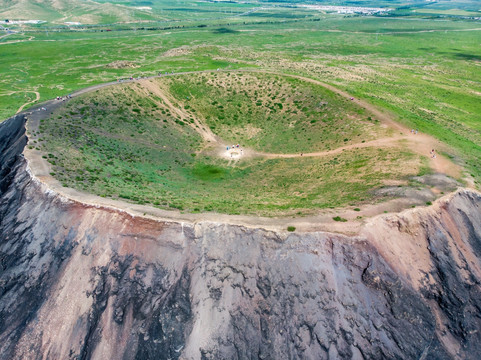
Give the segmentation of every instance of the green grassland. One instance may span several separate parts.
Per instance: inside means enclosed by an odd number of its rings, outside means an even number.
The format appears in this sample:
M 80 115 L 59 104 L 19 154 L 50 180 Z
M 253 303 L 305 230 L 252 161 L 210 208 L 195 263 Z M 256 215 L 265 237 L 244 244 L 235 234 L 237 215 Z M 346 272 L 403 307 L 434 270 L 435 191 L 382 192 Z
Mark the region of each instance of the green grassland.
M 52 166 L 52 173 L 63 185 L 96 194 L 164 208 L 174 208 L 192 212 L 211 211 L 234 214 L 243 213 L 265 215 L 308 214 L 322 208 L 355 205 L 375 201 L 375 190 L 389 180 L 406 180 L 427 171 L 419 157 L 400 148 L 380 149 L 370 148 L 348 151 L 318 158 L 266 159 L 262 156 L 241 160 L 233 166 L 225 160 L 200 151 L 203 141 L 187 120 L 183 121 L 166 107 L 158 105 L 158 100 L 154 95 L 144 96 L 139 92 L 137 84 L 122 84 L 97 91 L 77 98 L 58 110 L 48 119 L 41 121 L 39 131 L 31 134 L 30 146 L 41 151 Z M 249 81 L 255 79 L 258 86 L 269 85 L 272 91 L 285 90 L 292 86 L 290 79 L 272 75 L 254 74 L 241 74 Z M 336 127 L 330 123 L 318 129 L 310 129 L 311 121 L 302 114 L 288 113 L 288 120 L 304 123 L 312 137 Z M 268 149 L 282 149 L 276 143 L 282 138 L 283 127 L 272 126 L 270 135 L 261 137 Z M 198 80 L 221 78 L 234 80 L 239 74 L 233 75 L 213 73 L 198 75 Z M 306 93 L 302 94 L 302 87 L 296 79 L 298 97 L 310 99 L 313 89 L 304 84 Z M 261 112 L 252 114 L 252 122 L 267 129 L 266 118 L 256 119 Z M 228 92 L 217 98 L 221 104 L 237 97 Z M 175 77 L 189 83 L 196 76 Z M 270 105 L 252 105 L 267 112 Z M 174 80 L 159 79 L 172 85 Z M 300 126 L 293 134 L 304 132 Z M 241 105 L 246 106 L 246 99 L 242 99 Z M 322 121 L 323 114 L 316 116 Z
M 481 12 L 479 11 L 470 11 L 455 9 L 423 9 L 421 10 L 415 10 L 413 11 L 417 13 L 428 14 L 451 15 L 466 16 L 481 16 Z

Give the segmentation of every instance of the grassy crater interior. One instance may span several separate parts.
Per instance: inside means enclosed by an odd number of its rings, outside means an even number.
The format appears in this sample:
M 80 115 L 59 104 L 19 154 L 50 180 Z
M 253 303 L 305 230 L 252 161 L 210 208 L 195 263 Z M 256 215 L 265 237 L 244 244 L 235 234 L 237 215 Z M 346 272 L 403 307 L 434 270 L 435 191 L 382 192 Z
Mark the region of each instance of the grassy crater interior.
M 38 132 L 32 133 L 31 146 L 42 152 L 52 166 L 52 175 L 65 186 L 95 194 L 168 209 L 178 209 L 190 212 L 214 211 L 228 214 L 291 215 L 313 214 L 320 209 L 360 205 L 381 200 L 374 190 L 392 181 L 409 181 L 410 177 L 427 172 L 427 167 L 419 156 L 400 146 L 355 148 L 355 146 L 393 135 L 393 131 L 380 123 L 351 101 L 320 86 L 294 77 L 252 72 L 213 72 L 160 78 L 110 86 L 75 98 L 54 112 L 50 118 L 41 121 Z M 244 155 L 234 160 L 219 155 L 231 144 L 241 144 Z

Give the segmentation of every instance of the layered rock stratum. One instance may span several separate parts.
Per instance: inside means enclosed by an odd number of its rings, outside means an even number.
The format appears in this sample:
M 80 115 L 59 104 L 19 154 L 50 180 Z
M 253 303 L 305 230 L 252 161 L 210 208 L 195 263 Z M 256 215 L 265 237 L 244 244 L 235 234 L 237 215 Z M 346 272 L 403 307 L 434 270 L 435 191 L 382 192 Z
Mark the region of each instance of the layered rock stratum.
M 60 196 L 33 176 L 22 153 L 27 141 L 24 115 L 19 115 L 0 124 L 0 359 L 379 359 L 481 359 L 481 195 L 474 190 L 462 189 L 438 200 L 431 206 L 376 217 L 368 221 L 357 236 L 349 236 L 325 232 L 287 233 L 215 222 L 184 223 L 151 219 L 114 209 L 87 205 Z

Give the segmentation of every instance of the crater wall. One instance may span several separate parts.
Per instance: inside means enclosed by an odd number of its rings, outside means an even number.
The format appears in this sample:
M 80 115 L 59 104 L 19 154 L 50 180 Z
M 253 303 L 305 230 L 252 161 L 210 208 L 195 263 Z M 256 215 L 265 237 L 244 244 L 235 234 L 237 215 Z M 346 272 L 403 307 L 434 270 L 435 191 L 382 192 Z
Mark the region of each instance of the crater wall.
M 26 140 L 24 115 L 19 115 L 0 124 L 0 359 L 161 359 L 367 359 L 481 359 L 481 290 L 481 195 L 474 191 L 462 189 L 437 201 L 433 206 L 375 218 L 369 221 L 359 235 L 352 237 L 326 232 L 304 233 L 281 233 L 213 222 L 187 223 L 158 221 L 134 216 L 120 210 L 89 206 L 59 196 L 31 175 L 22 153 Z

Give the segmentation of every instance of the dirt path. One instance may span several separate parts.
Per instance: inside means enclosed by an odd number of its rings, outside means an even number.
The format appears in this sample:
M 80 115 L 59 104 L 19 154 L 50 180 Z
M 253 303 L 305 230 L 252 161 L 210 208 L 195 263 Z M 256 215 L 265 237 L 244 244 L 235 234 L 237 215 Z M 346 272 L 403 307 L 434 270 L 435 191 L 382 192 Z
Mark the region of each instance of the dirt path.
M 286 158 L 309 157 L 320 157 L 337 154 L 347 150 L 371 147 L 391 147 L 395 146 L 396 141 L 403 139 L 405 138 L 401 136 L 395 137 L 383 138 L 370 141 L 363 143 L 353 144 L 341 147 L 331 150 L 307 153 L 287 154 L 263 153 L 258 153 L 268 158 Z
M 169 109 L 183 120 L 190 118 L 190 115 L 183 109 L 179 107 L 174 106 L 172 102 L 166 94 L 158 85 L 153 83 L 150 79 L 146 79 L 139 82 L 143 87 L 155 95 L 162 99 L 164 103 Z M 208 142 L 213 143 L 217 143 L 219 139 L 204 123 L 197 118 L 197 116 L 192 115 L 194 123 L 189 125 L 200 134 L 203 139 Z
M 31 92 L 35 93 L 36 97 L 34 100 L 27 102 L 20 107 L 17 111 L 16 114 L 20 113 L 25 107 L 26 106 L 35 102 L 39 100 L 40 100 L 40 95 L 38 91 L 28 91 L 26 92 Z
M 305 153 L 286 154 L 284 153 L 269 153 L 256 151 L 248 148 L 243 148 L 236 151 L 237 156 L 230 156 L 230 151 L 226 151 L 223 146 L 217 153 L 219 157 L 223 157 L 229 161 L 228 165 L 233 164 L 242 158 L 249 157 L 262 157 L 267 159 L 286 158 L 315 157 L 321 157 L 338 154 L 346 150 L 374 147 L 392 147 L 399 146 L 398 141 L 407 138 L 403 136 L 392 136 L 394 137 L 383 138 L 361 143 L 352 144 L 345 146 L 339 147 L 335 149 L 315 152 Z
M 24 42 L 32 41 L 33 38 L 34 40 L 34 36 L 31 36 L 27 39 L 19 40 L 15 40 L 3 42 L 0 42 L 0 45 L 4 45 L 17 43 Z
M 281 76 L 287 76 L 295 78 L 321 86 L 345 98 L 350 99 L 360 107 L 365 109 L 382 123 L 391 128 L 400 132 L 402 136 L 396 140 L 404 138 L 408 144 L 406 147 L 420 155 L 428 158 L 431 169 L 436 172 L 445 174 L 455 178 L 460 178 L 462 175 L 462 168 L 454 163 L 449 159 L 439 154 L 439 150 L 446 150 L 447 146 L 443 144 L 438 140 L 433 137 L 426 134 L 413 134 L 410 129 L 403 125 L 393 119 L 394 115 L 386 113 L 380 110 L 373 105 L 363 100 L 353 97 L 349 94 L 329 84 L 313 79 L 298 75 L 287 75 L 273 71 L 263 71 L 263 73 L 268 73 Z M 384 146 L 389 145 L 383 142 L 389 143 L 389 139 L 379 139 L 380 143 Z M 430 153 L 433 148 L 437 153 L 435 158 L 430 157 Z M 378 140 L 374 140 L 374 145 L 371 141 L 372 146 L 376 146 L 375 143 Z M 253 72 L 260 72 L 257 70 L 247 70 Z M 354 144 L 352 148 L 356 147 Z

